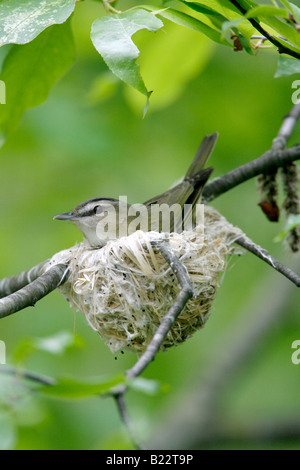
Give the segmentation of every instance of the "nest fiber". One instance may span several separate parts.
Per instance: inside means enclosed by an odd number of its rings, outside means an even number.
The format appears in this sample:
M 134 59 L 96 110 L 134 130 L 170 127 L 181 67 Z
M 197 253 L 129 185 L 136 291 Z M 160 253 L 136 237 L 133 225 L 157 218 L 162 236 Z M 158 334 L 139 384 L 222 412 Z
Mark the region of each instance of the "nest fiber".
M 240 230 L 232 226 L 215 210 L 206 205 L 204 216 L 205 224 L 183 233 L 163 233 L 138 231 L 129 236 L 108 242 L 102 249 L 89 249 L 82 243 L 56 254 L 49 262 L 48 268 L 58 263 L 69 263 L 71 270 L 70 278 L 58 289 L 73 308 L 83 313 L 91 327 L 97 332 L 113 352 L 124 349 L 140 353 L 144 351 L 151 340 L 162 318 L 173 304 L 181 289 L 174 273 L 158 250 L 151 245 L 152 241 L 167 240 L 178 258 L 186 267 L 191 279 L 195 295 L 188 302 L 162 344 L 163 349 L 180 344 L 206 323 L 222 275 L 226 269 L 229 256 L 236 253 L 237 249 L 232 243 L 241 234 Z

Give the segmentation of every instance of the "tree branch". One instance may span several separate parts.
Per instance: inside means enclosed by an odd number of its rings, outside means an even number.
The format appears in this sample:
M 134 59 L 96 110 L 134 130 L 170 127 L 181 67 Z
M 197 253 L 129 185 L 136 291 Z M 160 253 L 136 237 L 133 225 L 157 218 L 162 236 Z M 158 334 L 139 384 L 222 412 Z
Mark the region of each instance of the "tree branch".
M 30 269 L 8 278 L 5 278 L 0 281 L 0 298 L 5 297 L 17 291 L 25 286 L 29 284 L 40 276 L 42 272 L 44 267 L 48 262 L 50 260 L 47 260 Z
M 51 377 L 46 376 L 29 371 L 24 370 L 3 365 L 4 366 L 0 366 L 0 374 L 7 374 L 12 375 L 19 378 L 24 378 L 26 379 L 43 385 L 52 386 L 57 384 L 56 380 Z
M 298 287 L 300 287 L 300 277 L 289 268 L 281 263 L 264 249 L 258 245 L 253 242 L 249 237 L 243 236 L 235 240 L 235 242 L 255 255 L 275 269 L 277 271 L 281 273 Z
M 284 166 L 296 160 L 300 159 L 300 145 L 297 145 L 289 149 L 283 150 L 276 150 L 272 149 L 266 152 L 260 157 L 245 164 L 231 171 L 220 177 L 216 178 L 210 183 L 205 186 L 203 191 L 202 202 L 207 203 L 244 182 L 269 170 Z
M 223 417 L 224 409 L 219 407 L 226 388 L 237 375 L 240 370 L 256 354 L 260 357 L 267 337 L 271 334 L 273 327 L 286 318 L 287 305 L 291 300 L 295 290 L 291 283 L 284 283 L 280 277 L 275 279 L 270 275 L 257 285 L 256 292 L 252 293 L 251 298 L 243 312 L 239 315 L 238 324 L 229 326 L 222 334 L 222 342 L 215 338 L 216 342 L 211 349 L 209 357 L 205 358 L 206 367 L 202 374 L 191 377 L 192 383 L 187 377 L 177 399 L 163 415 L 159 417 L 154 429 L 148 447 L 165 449 L 172 448 L 191 448 L 196 445 L 204 445 L 209 440 L 213 440 L 220 426 L 224 422 Z M 228 422 L 228 426 L 232 426 L 232 422 Z M 219 344 L 217 350 L 215 345 Z
M 132 442 L 137 449 L 141 450 L 145 450 L 147 448 L 137 439 L 134 427 L 128 412 L 128 409 L 126 405 L 124 396 L 124 392 L 123 391 L 118 393 L 112 394 L 115 399 L 119 413 L 121 417 L 121 419 L 124 425 L 127 430 Z
M 29 306 L 34 306 L 37 301 L 44 297 L 59 286 L 63 282 L 66 280 L 69 275 L 69 269 L 67 265 L 59 264 L 52 267 L 45 273 L 40 276 L 32 282 L 16 292 L 15 292 L 4 298 L 0 299 L 0 319 L 10 315 Z
M 296 52 L 284 45 L 273 36 L 266 31 L 255 18 L 244 18 L 246 19 L 251 23 L 254 28 L 258 31 L 270 42 L 278 48 L 278 52 L 281 53 L 279 54 L 284 53 L 298 59 L 300 59 L 300 53 Z M 238 11 L 242 13 L 244 15 L 246 14 L 248 10 L 247 10 L 242 6 L 240 4 L 237 0 L 229 0 L 230 3 L 236 7 Z
M 143 371 L 154 359 L 162 344 L 164 339 L 170 330 L 176 319 L 179 316 L 188 300 L 193 296 L 193 290 L 189 275 L 186 268 L 179 260 L 173 251 L 169 246 L 167 242 L 152 243 L 160 252 L 170 266 L 176 276 L 181 288 L 181 290 L 177 298 L 167 314 L 163 318 L 158 328 L 146 350 L 132 368 L 126 372 L 129 378 L 134 378 L 140 375 Z
M 286 146 L 294 130 L 297 123 L 300 118 L 300 102 L 299 104 L 295 104 L 291 111 L 284 117 L 282 124 L 276 137 L 273 141 L 272 148 L 274 150 L 283 150 Z
M 193 290 L 190 278 L 186 268 L 177 257 L 166 241 L 164 242 L 152 242 L 152 246 L 160 252 L 171 268 L 176 276 L 180 286 L 181 290 L 174 303 L 168 312 L 163 318 L 157 330 L 145 351 L 132 368 L 128 370 L 126 374 L 129 379 L 133 379 L 139 376 L 154 359 L 160 348 L 164 340 L 178 316 L 179 316 L 188 300 L 193 296 Z M 115 398 L 121 419 L 128 431 L 134 444 L 140 449 L 146 449 L 143 445 L 137 441 L 132 423 L 129 416 L 124 397 L 128 387 L 122 386 L 110 395 Z

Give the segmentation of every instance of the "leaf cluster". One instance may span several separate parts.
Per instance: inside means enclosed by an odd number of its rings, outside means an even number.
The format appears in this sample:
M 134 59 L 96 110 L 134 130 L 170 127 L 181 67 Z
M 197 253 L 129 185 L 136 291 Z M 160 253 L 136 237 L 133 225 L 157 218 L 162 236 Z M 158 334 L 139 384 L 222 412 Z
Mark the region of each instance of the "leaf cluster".
M 170 22 L 179 26 L 177 35 L 183 34 L 184 29 L 195 31 L 211 42 L 253 55 L 263 47 L 275 48 L 280 52 L 277 76 L 300 72 L 300 8 L 287 0 L 275 1 L 271 4 L 259 4 L 252 0 L 202 0 L 197 1 L 181 0 L 157 2 L 156 6 L 137 3 L 132 7 L 124 10 L 116 9 L 122 6 L 122 1 L 96 0 L 99 5 L 99 18 L 94 21 L 90 34 L 92 42 L 114 76 L 131 86 L 146 97 L 145 113 L 152 91 L 148 89 L 142 76 L 137 62 L 140 52 L 132 38 L 139 30 L 147 30 L 154 34 Z M 76 54 L 71 25 L 71 17 L 81 0 L 3 0 L 0 4 L 0 68 L 2 60 L 2 71 L 0 77 L 6 88 L 5 105 L 0 108 L 0 147 L 18 124 L 24 111 L 45 101 L 52 87 L 67 71 L 74 62 Z M 202 47 L 202 56 L 206 55 L 207 42 L 198 42 Z M 161 34 L 158 43 L 163 45 L 163 34 Z M 179 76 L 178 80 L 184 81 L 184 77 Z M 149 36 L 149 41 L 153 40 L 153 36 Z

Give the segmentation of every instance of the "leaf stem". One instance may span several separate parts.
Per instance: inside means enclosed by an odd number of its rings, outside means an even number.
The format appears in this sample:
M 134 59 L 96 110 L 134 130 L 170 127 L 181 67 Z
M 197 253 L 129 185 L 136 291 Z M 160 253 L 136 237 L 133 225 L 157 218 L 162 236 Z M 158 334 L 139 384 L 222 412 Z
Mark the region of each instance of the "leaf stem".
M 102 0 L 103 5 L 105 9 L 109 12 L 116 14 L 120 14 L 123 12 L 116 9 L 111 5 L 111 1 L 107 0 Z

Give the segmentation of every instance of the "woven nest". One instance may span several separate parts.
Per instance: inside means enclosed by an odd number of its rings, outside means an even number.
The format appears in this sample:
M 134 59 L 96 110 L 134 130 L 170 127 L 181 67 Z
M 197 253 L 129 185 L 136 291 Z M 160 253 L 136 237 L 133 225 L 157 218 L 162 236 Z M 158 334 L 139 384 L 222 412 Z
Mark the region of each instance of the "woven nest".
M 82 243 L 56 254 L 49 263 L 48 268 L 58 263 L 70 263 L 71 273 L 69 280 L 58 289 L 73 308 L 83 313 L 91 327 L 97 332 L 113 352 L 124 349 L 139 353 L 143 352 L 151 340 L 162 318 L 173 304 L 180 290 L 176 276 L 157 249 L 152 248 L 151 242 L 167 239 L 176 255 L 186 267 L 192 282 L 195 296 L 188 302 L 162 344 L 163 349 L 180 344 L 206 323 L 219 285 L 221 274 L 225 272 L 229 256 L 240 252 L 233 244 L 234 240 L 241 235 L 241 231 L 230 224 L 215 209 L 205 206 L 205 225 L 199 226 L 193 230 L 180 233 L 136 232 L 130 236 L 110 241 L 102 249 L 89 249 Z

